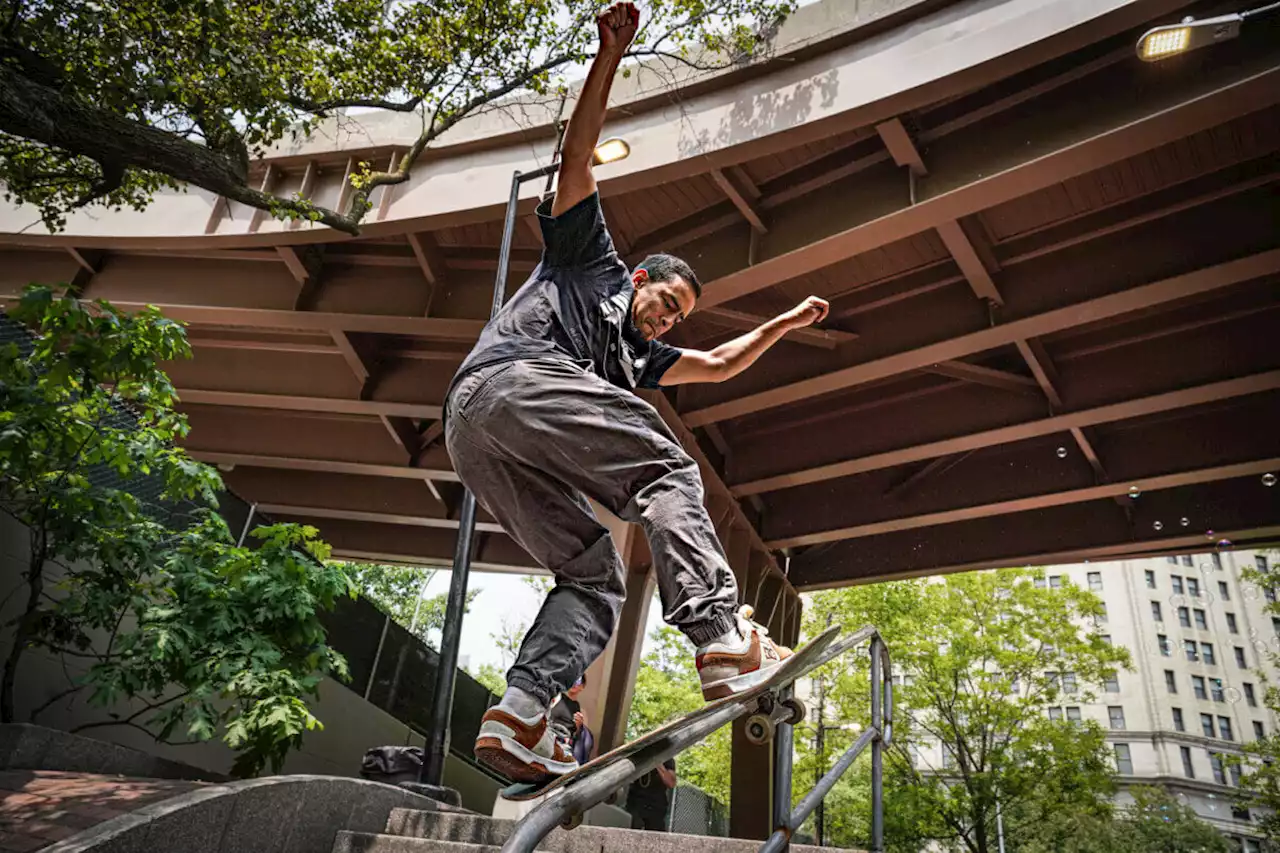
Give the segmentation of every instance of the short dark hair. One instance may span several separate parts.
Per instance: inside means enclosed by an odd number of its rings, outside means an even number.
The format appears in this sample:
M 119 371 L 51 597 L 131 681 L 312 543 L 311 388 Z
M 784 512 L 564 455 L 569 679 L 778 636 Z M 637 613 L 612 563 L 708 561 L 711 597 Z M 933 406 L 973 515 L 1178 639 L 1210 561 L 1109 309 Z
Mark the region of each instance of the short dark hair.
M 650 254 L 635 268 L 645 270 L 651 280 L 658 282 L 667 282 L 678 276 L 689 283 L 693 290 L 696 298 L 702 295 L 701 283 L 688 263 L 677 257 L 667 254 Z

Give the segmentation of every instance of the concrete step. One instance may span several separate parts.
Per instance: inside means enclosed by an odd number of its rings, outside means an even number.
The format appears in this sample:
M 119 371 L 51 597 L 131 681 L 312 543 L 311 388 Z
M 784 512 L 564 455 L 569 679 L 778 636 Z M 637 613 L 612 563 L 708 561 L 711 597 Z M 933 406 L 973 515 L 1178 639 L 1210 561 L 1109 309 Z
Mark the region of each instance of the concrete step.
M 385 832 L 381 834 L 341 833 L 334 853 L 495 853 L 510 835 L 515 822 L 476 815 L 466 815 L 398 808 L 389 815 Z M 584 825 L 570 831 L 555 828 L 539 846 L 539 850 L 549 853 L 757 853 L 762 842 L 754 840 L 664 833 Z M 819 848 L 805 845 L 792 845 L 794 853 L 830 853 Z

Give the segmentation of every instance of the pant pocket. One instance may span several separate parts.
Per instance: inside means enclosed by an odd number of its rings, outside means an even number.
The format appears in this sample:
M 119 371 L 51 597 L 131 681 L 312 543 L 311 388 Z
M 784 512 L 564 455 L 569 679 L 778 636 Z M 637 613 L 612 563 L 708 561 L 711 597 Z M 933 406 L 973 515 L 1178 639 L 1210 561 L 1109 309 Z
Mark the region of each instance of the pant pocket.
M 479 412 L 485 400 L 490 396 L 496 379 L 513 368 L 517 362 L 513 361 L 481 369 L 462 381 L 453 394 L 450 402 L 449 411 L 451 417 L 455 416 L 467 421 L 472 420 Z

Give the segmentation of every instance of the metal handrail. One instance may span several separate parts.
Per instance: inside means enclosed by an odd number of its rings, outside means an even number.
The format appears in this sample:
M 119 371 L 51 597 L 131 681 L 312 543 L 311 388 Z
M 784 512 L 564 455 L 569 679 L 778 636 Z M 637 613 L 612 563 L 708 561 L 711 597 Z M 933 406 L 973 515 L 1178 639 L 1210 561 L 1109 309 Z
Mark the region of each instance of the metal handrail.
M 501 849 L 501 853 L 531 853 L 553 829 L 605 800 L 618 789 L 633 782 L 671 758 L 701 741 L 724 725 L 754 712 L 752 705 L 735 703 L 727 705 L 684 729 L 677 730 L 626 758 L 619 759 L 578 782 L 551 792 L 546 799 L 519 821 Z M 868 733 L 884 730 L 886 736 L 873 741 L 873 754 L 877 756 L 891 729 L 892 689 L 887 679 L 881 680 L 881 673 L 890 671 L 888 653 L 875 627 L 865 626 L 837 643 L 848 650 L 871 638 L 873 727 Z M 785 788 L 786 794 L 774 802 L 775 815 L 789 803 L 791 756 L 791 725 L 779 724 L 775 732 L 775 745 L 782 752 L 784 739 L 786 756 L 778 769 L 785 770 Z M 825 776 L 815 788 L 824 797 L 843 769 L 828 781 Z M 882 806 L 877 806 L 879 782 L 873 780 L 873 808 L 882 813 Z M 890 723 L 885 727 L 880 715 L 883 708 L 888 708 Z M 883 840 L 874 852 L 880 853 Z M 789 840 L 791 830 L 784 834 Z
M 869 744 L 872 750 L 872 833 L 871 853 L 884 853 L 883 797 L 883 748 L 891 741 L 893 713 L 892 669 L 888 648 L 875 628 L 868 626 L 858 633 L 866 632 L 871 638 L 871 724 L 793 809 L 789 808 L 791 788 L 791 756 L 792 726 L 779 724 L 775 737 L 778 753 L 775 765 L 774 794 L 774 832 L 761 848 L 760 853 L 784 853 L 788 848 L 792 836 Z

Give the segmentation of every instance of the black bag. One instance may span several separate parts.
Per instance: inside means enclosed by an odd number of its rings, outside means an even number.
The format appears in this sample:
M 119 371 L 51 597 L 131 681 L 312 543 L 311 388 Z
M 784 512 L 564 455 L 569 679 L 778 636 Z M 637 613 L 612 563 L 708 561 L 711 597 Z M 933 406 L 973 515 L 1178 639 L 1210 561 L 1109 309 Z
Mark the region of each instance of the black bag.
M 363 757 L 360 774 L 363 779 L 395 785 L 404 782 L 417 782 L 423 761 L 423 749 L 415 746 L 382 746 L 368 749 Z

